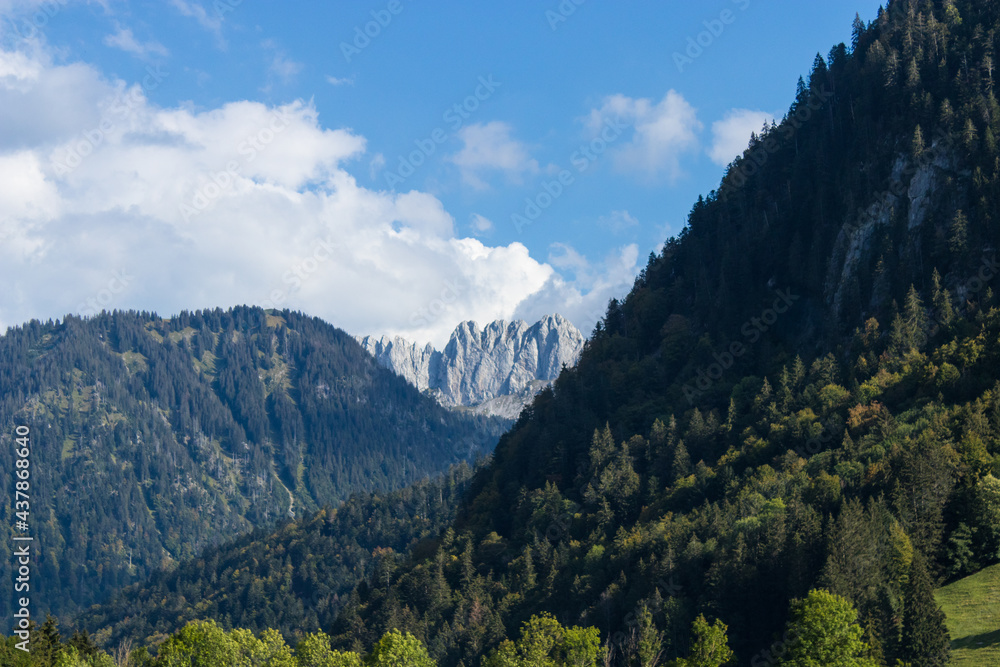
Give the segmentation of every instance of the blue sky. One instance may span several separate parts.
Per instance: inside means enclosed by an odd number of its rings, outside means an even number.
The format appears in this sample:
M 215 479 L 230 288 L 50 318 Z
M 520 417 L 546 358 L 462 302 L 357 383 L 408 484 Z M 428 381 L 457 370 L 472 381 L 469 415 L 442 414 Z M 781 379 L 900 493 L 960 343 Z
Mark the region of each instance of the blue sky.
M 459 321 L 564 314 L 588 332 L 609 297 L 625 293 L 649 252 L 680 230 L 694 200 L 717 185 L 725 166 L 766 118 L 783 113 L 816 54 L 849 39 L 853 16 L 874 19 L 879 3 L 712 0 L 708 2 L 412 2 L 267 3 L 250 0 L 174 0 L 154 3 L 0 0 L 0 253 L 11 289 L 0 300 L 0 325 L 114 307 L 155 309 L 161 313 L 246 302 L 300 308 L 357 333 L 392 333 L 440 343 Z

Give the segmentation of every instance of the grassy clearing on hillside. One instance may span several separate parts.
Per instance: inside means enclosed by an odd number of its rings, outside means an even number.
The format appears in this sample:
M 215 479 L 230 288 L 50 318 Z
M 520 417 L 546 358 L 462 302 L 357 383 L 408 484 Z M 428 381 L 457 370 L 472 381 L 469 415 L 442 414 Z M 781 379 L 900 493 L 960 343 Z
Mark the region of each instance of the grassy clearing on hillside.
M 1000 565 L 996 565 L 937 590 L 936 597 L 947 616 L 947 625 L 952 638 L 952 665 L 960 667 L 981 667 L 987 665 L 1000 665 Z

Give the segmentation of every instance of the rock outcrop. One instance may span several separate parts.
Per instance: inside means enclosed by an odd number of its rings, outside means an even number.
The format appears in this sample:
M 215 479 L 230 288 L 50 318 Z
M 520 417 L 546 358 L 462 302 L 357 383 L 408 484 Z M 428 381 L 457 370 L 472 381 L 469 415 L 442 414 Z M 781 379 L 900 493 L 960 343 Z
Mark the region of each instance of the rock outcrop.
M 421 346 L 399 337 L 391 338 L 359 337 L 361 345 L 384 366 L 393 371 L 421 390 L 429 392 L 443 405 L 454 408 L 465 407 L 481 413 L 515 418 L 536 393 L 557 377 L 563 366 L 575 364 L 583 347 L 584 337 L 574 325 L 560 315 L 551 315 L 532 325 L 522 321 L 494 321 L 481 330 L 475 322 L 464 322 L 456 328 L 443 351 L 435 350 L 431 345 Z

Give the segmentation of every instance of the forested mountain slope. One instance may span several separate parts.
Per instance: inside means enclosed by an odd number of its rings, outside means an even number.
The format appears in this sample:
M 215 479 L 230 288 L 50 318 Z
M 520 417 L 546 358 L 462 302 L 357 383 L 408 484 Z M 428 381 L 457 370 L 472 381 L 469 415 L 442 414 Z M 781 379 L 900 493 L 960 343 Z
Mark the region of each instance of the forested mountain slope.
M 118 647 L 124 639 L 136 646 L 154 645 L 192 620 L 213 619 L 228 629 L 243 628 L 259 633 L 271 628 L 278 630 L 294 644 L 309 632 L 329 627 L 355 587 L 369 574 L 377 581 L 393 570 L 398 560 L 421 540 L 439 535 L 453 520 L 473 470 L 463 463 L 438 480 L 417 483 L 389 494 L 357 494 L 336 509 L 324 509 L 304 519 L 287 521 L 275 529 L 259 529 L 224 545 L 212 548 L 171 570 L 154 574 L 149 580 L 123 589 L 112 600 L 90 609 L 74 619 L 74 626 L 88 630 L 98 645 Z
M 684 654 L 690 620 L 700 612 L 726 622 L 741 664 L 761 663 L 788 618 L 789 601 L 820 585 L 848 598 L 858 610 L 874 658 L 881 664 L 941 664 L 942 626 L 929 591 L 933 580 L 960 576 L 997 560 L 1000 543 L 1000 319 L 991 285 L 999 267 L 994 249 L 1000 237 L 1000 109 L 994 93 L 1000 6 L 984 0 L 896 0 L 871 23 L 856 21 L 852 46 L 840 45 L 818 58 L 781 125 L 765 128 L 727 172 L 719 190 L 696 202 L 684 232 L 651 259 L 625 300 L 612 302 L 575 368 L 563 373 L 501 441 L 491 465 L 476 476 L 457 523 L 432 556 L 418 555 L 389 582 L 363 590 L 336 625 L 339 646 L 370 646 L 387 628 L 402 627 L 422 638 L 442 665 L 470 665 L 535 612 L 553 611 L 563 623 L 596 624 L 624 664 L 639 604 L 655 608 L 667 658 Z
M 32 584 L 34 611 L 67 613 L 88 605 L 172 562 L 196 556 L 205 547 L 288 516 L 338 504 L 358 490 L 392 490 L 488 453 L 507 422 L 452 414 L 379 365 L 349 335 L 321 321 L 290 312 L 274 313 L 247 308 L 189 313 L 167 320 L 148 313 L 117 312 L 83 320 L 71 316 L 60 322 L 32 322 L 0 336 L 0 485 L 12 489 L 14 426 L 27 425 L 33 435 L 30 531 L 39 546 Z M 0 578 L 10 579 L 11 541 L 0 546 Z M 0 506 L 0 521 L 14 525 L 13 505 Z M 0 614 L 9 615 L 12 599 L 0 599 Z
M 692 622 L 700 615 L 725 623 L 739 665 L 790 665 L 789 646 L 809 652 L 800 636 L 782 636 L 790 616 L 802 620 L 803 598 L 823 599 L 822 587 L 845 599 L 856 610 L 869 664 L 943 665 L 948 659 L 947 630 L 933 594 L 934 584 L 960 579 L 1000 560 L 1000 311 L 994 295 L 1000 202 L 1000 113 L 994 82 L 1000 7 L 985 0 L 896 0 L 871 23 L 856 22 L 852 46 L 839 45 L 817 61 L 782 123 L 765 129 L 727 172 L 720 189 L 694 205 L 685 231 L 651 259 L 628 296 L 612 303 L 574 369 L 564 372 L 503 437 L 490 464 L 475 475 L 451 528 L 358 587 L 332 627 L 334 647 L 368 653 L 394 629 L 411 632 L 442 667 L 470 667 L 518 633 L 524 621 L 552 612 L 563 626 L 596 626 L 616 666 L 662 651 L 662 662 L 689 653 Z M 193 643 L 206 633 L 196 625 L 184 635 Z M 296 599 L 278 589 L 275 608 Z

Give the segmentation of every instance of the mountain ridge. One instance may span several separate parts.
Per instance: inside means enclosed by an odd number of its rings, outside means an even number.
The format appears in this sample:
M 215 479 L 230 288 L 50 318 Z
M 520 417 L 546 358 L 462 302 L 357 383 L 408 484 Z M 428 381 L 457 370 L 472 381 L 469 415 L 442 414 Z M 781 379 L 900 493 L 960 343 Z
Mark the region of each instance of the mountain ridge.
M 428 392 L 446 407 L 468 408 L 477 413 L 515 419 L 535 394 L 556 378 L 563 367 L 575 365 L 584 344 L 583 335 L 569 320 L 555 313 L 532 324 L 519 320 L 512 321 L 496 320 L 482 328 L 474 321 L 463 322 L 456 327 L 443 350 L 437 350 L 429 343 L 423 346 L 400 337 L 356 336 L 357 341 L 381 364 L 396 373 L 422 391 Z
M 46 322 L 35 321 L 8 330 L 0 339 L 0 441 L 5 444 L 17 424 L 28 425 L 35 436 L 33 485 L 41 490 L 32 508 L 34 536 L 47 545 L 37 565 L 36 609 L 65 614 L 87 606 L 125 585 L 253 528 L 272 525 L 293 510 L 308 515 L 325 506 L 335 506 L 357 491 L 392 491 L 462 461 L 470 462 L 488 455 L 507 421 L 448 411 L 378 364 L 348 334 L 328 323 L 293 312 L 239 307 L 182 313 L 170 319 L 132 311 Z M 0 484 L 13 484 L 12 447 L 0 447 Z M 0 519 L 13 524 L 12 506 L 0 506 Z M 0 561 L 0 575 L 8 577 L 13 558 Z M 10 600 L 0 600 L 0 614 L 9 609 Z

